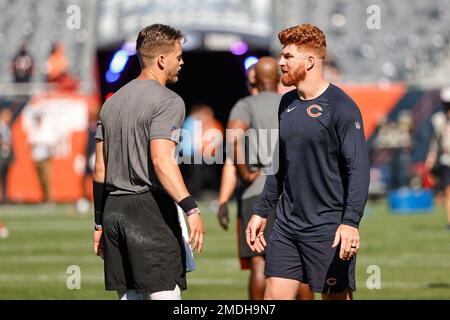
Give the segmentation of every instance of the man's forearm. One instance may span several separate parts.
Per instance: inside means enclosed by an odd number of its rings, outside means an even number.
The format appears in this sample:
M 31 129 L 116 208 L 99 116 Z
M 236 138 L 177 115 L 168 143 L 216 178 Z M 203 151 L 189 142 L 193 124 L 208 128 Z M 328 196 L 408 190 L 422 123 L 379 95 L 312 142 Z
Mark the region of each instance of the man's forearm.
M 360 156 L 358 160 L 358 165 L 352 164 L 348 173 L 348 189 L 347 193 L 346 206 L 344 211 L 342 223 L 348 225 L 358 228 L 359 224 L 364 212 L 364 208 L 368 197 L 368 189 L 370 178 L 368 159 L 367 161 L 364 156 Z
M 224 165 L 222 170 L 220 187 L 219 194 L 219 204 L 227 203 L 231 198 L 236 187 L 237 182 L 236 173 L 236 169 L 234 165 L 230 161 L 226 161 Z
M 105 202 L 106 202 L 107 194 L 105 187 L 106 172 L 106 168 L 103 153 L 103 142 L 97 139 L 96 144 L 96 154 L 95 165 L 93 175 L 93 185 L 94 207 L 94 212 L 96 228 L 102 225 L 102 219 Z
M 105 183 L 104 185 L 105 179 L 105 175 L 104 170 L 98 170 L 94 170 L 93 190 L 94 202 L 94 217 L 96 226 L 102 226 L 102 221 L 103 211 L 106 200 L 107 194 L 106 196 Z
M 275 208 L 277 202 L 280 195 L 279 191 L 280 189 L 278 185 L 278 181 L 275 175 L 267 176 L 263 190 L 258 199 L 253 209 L 253 213 L 264 218 L 266 218 L 269 213 Z
M 178 203 L 185 198 L 189 196 L 189 193 L 186 187 L 182 176 L 179 167 L 174 158 L 170 157 L 161 157 L 161 158 L 153 160 L 153 164 L 155 169 L 155 172 L 159 180 L 163 187 L 176 202 Z
M 233 145 L 233 152 L 236 170 L 241 180 L 247 183 L 252 182 L 248 180 L 250 179 L 252 173 L 249 169 L 247 163 L 246 165 L 245 156 L 245 149 L 243 143 L 244 137 L 237 137 Z

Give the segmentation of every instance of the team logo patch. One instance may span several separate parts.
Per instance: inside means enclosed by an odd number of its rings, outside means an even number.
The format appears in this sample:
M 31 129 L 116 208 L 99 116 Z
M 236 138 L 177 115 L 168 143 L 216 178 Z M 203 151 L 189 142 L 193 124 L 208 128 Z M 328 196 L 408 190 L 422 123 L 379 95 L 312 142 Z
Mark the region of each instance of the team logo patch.
M 315 118 L 321 116 L 322 114 L 323 108 L 318 105 L 314 104 L 314 105 L 309 106 L 306 111 L 309 116 Z M 318 110 L 319 112 L 316 111 Z
M 337 284 L 337 279 L 335 278 L 330 278 L 326 279 L 326 284 L 330 286 L 333 286 Z

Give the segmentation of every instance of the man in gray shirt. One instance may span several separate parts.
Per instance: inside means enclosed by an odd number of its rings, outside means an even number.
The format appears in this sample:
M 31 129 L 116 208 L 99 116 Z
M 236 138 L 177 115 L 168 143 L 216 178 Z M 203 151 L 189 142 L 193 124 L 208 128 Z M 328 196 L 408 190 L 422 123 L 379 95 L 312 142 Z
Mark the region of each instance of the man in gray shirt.
M 175 148 L 179 140 L 179 133 L 185 114 L 184 102 L 177 94 L 165 87 L 166 83 L 175 83 L 182 65 L 181 50 L 182 33 L 168 26 L 156 24 L 142 29 L 137 39 L 136 48 L 142 69 L 140 76 L 123 87 L 105 102 L 99 117 L 96 138 L 96 158 L 94 174 L 94 194 L 95 216 L 94 249 L 96 254 L 104 257 L 106 290 L 116 290 L 121 299 L 181 299 L 181 291 L 187 288 L 185 274 L 186 270 L 184 246 L 175 201 L 182 208 L 188 217 L 191 247 L 201 253 L 205 231 L 197 204 L 187 191 L 175 158 Z

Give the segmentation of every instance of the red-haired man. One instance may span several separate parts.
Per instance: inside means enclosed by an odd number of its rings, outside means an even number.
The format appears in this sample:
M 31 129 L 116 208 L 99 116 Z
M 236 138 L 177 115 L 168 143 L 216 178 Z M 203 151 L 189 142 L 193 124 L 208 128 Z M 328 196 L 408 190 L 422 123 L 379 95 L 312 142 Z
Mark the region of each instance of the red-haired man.
M 266 179 L 264 189 L 253 210 L 254 214 L 247 226 L 247 241 L 252 249 L 261 252 L 267 244 L 263 233 L 266 223 L 266 218 L 277 203 L 277 217 L 266 251 L 265 273 L 267 280 L 265 299 L 295 299 L 300 283 L 308 283 L 312 292 L 322 293 L 323 299 L 352 299 L 352 293 L 355 289 L 355 257 L 360 245 L 358 228 L 367 199 L 369 180 L 369 162 L 361 114 L 353 100 L 340 89 L 324 79 L 324 60 L 326 53 L 326 39 L 322 31 L 314 25 L 304 24 L 280 31 L 279 38 L 283 48 L 279 62 L 282 73 L 282 83 L 286 86 L 295 86 L 295 89 L 285 94 L 281 100 L 278 113 L 280 133 L 279 142 L 279 170 Z

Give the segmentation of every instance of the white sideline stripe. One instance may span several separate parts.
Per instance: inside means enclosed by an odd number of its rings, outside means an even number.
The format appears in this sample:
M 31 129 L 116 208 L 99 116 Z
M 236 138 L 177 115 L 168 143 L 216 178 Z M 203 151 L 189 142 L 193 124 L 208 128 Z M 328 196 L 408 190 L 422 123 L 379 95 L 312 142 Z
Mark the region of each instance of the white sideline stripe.
M 2 257 L 0 265 L 11 263 L 16 263 L 20 264 L 25 263 L 66 263 L 69 265 L 85 264 L 89 263 L 94 264 L 103 264 L 102 260 L 98 257 L 96 257 L 92 252 L 92 256 L 84 255 L 71 256 L 51 255 L 17 255 Z
M 0 282 L 6 283 L 41 282 L 60 282 L 64 283 L 67 279 L 66 275 L 56 275 L 51 276 L 46 274 L 30 275 L 0 274 Z M 434 283 L 416 282 L 381 282 L 381 290 L 386 289 L 448 289 L 439 287 L 430 287 Z M 241 285 L 244 283 L 240 280 L 228 279 L 212 279 L 207 278 L 203 279 L 188 279 L 188 285 L 202 286 L 233 285 Z M 103 275 L 85 274 L 82 271 L 81 276 L 81 284 L 86 283 L 103 283 L 104 280 Z M 364 283 L 361 281 L 358 286 L 359 289 L 367 289 Z M 442 283 L 442 285 L 450 287 L 450 283 Z M 375 293 L 378 290 L 374 290 Z
M 65 221 L 57 220 L 55 221 L 49 220 L 45 221 L 42 221 L 31 223 L 25 221 L 22 223 L 15 222 L 11 224 L 8 224 L 8 229 L 10 229 L 10 233 L 26 231 L 31 232 L 40 232 L 45 231 L 54 232 L 77 231 L 83 231 L 90 232 L 92 226 L 83 221 L 83 224 L 73 224 L 73 221 Z
M 59 275 L 49 275 L 45 274 L 29 275 L 4 274 L 0 274 L 0 282 L 39 282 L 66 282 L 68 275 L 63 274 Z M 188 279 L 188 285 L 239 285 L 244 283 L 239 280 L 229 279 Z M 81 271 L 81 283 L 85 282 L 92 283 L 103 283 L 104 279 L 103 274 L 86 274 Z
M 30 275 L 1 274 L 0 275 L 0 282 L 18 282 L 16 283 L 23 282 L 62 282 L 64 283 L 69 275 L 48 275 L 44 274 Z M 88 282 L 92 283 L 103 282 L 104 280 L 103 275 L 86 275 L 81 272 L 81 282 Z
M 61 251 L 67 250 L 76 249 L 78 253 L 80 249 L 86 249 L 86 252 L 91 252 L 92 250 L 91 239 L 87 239 L 86 242 L 86 247 L 85 247 L 79 243 L 69 242 L 61 242 L 49 241 L 38 243 L 31 243 L 13 244 L 1 245 L 0 241 L 0 253 L 4 254 L 11 253 L 17 253 L 19 252 L 23 254 L 33 254 L 37 250 L 63 250 Z
M 60 205 L 56 204 L 54 205 L 2 205 L 0 212 L 0 218 L 6 217 L 9 218 L 15 218 L 19 221 L 25 218 L 34 217 L 51 216 L 55 216 L 65 218 L 75 218 L 80 219 L 82 222 L 84 218 L 90 222 L 92 221 L 93 216 L 93 212 L 83 215 L 78 214 L 75 207 L 75 204 L 62 204 Z M 215 215 L 216 209 L 212 210 L 210 209 L 208 204 L 204 204 L 200 201 L 200 208 L 203 209 L 202 214 Z
M 11 217 L 21 219 L 21 218 L 30 217 L 54 216 L 65 217 L 78 217 L 83 218 L 84 216 L 77 215 L 76 212 L 75 207 L 67 206 L 54 206 L 50 208 L 42 206 L 30 206 L 2 205 L 1 210 L 0 217 Z M 73 214 L 68 213 L 73 210 Z M 93 216 L 87 215 L 85 217 L 91 217 Z
M 88 264 L 99 264 L 103 265 L 103 261 L 98 257 L 95 256 L 93 252 L 91 255 L 89 250 L 89 254 L 83 255 L 39 255 L 35 254 L 19 255 L 10 255 L 3 257 L 0 261 L 0 266 L 5 265 L 11 263 L 25 263 L 29 264 L 38 263 L 67 263 L 67 266 L 71 265 Z M 214 258 L 202 258 L 200 262 L 202 265 L 206 265 L 212 263 L 217 266 L 226 268 L 229 267 L 233 267 L 232 271 L 234 274 L 239 266 L 237 260 L 238 259 L 224 258 L 226 259 Z M 226 272 L 227 268 L 223 271 Z
M 64 262 L 74 262 L 70 264 L 89 263 L 103 263 L 101 259 L 92 253 L 91 255 L 91 248 L 88 249 L 90 250 L 87 254 L 67 255 L 63 255 L 59 254 L 51 255 L 46 254 L 41 255 L 37 254 L 27 254 L 25 253 L 21 255 L 4 255 L 0 261 L 0 266 L 4 263 L 35 263 L 43 262 L 47 263 Z M 225 269 L 224 271 L 228 271 L 227 267 L 238 267 L 237 258 L 202 258 L 199 260 L 199 264 L 204 265 L 219 265 Z M 230 271 L 235 272 L 236 269 L 229 268 Z M 13 250 L 7 250 L 10 251 L 15 251 Z
M 45 254 L 41 255 L 37 254 L 33 254 L 36 249 L 46 251 L 56 250 L 61 251 L 73 249 L 82 249 L 79 244 L 67 243 L 37 244 L 30 243 L 25 245 L 13 244 L 9 244 L 5 246 L 0 246 L 0 252 L 1 256 L 0 265 L 10 263 L 33 263 L 74 262 L 71 264 L 90 263 L 102 263 L 102 261 L 92 253 L 92 249 L 89 242 L 81 253 L 78 251 L 73 254 L 57 254 L 53 255 Z M 409 267 L 413 266 L 420 267 L 450 268 L 450 256 L 447 260 L 445 253 L 428 253 L 423 256 L 416 253 L 404 253 L 397 257 L 389 257 L 383 256 L 374 258 L 370 257 L 358 257 L 358 267 L 363 273 L 367 266 L 372 265 L 378 265 L 382 272 L 384 267 L 392 268 L 393 267 Z M 199 267 L 208 266 L 216 266 L 220 265 L 225 271 L 229 270 L 233 272 L 239 267 L 238 258 L 201 257 L 198 261 Z

